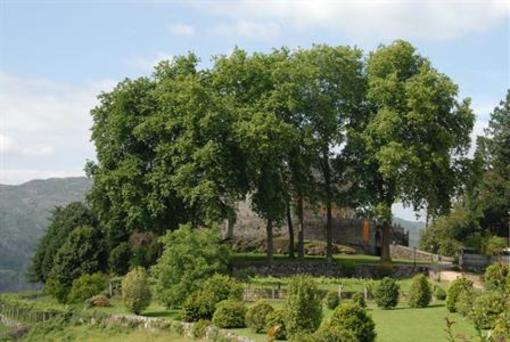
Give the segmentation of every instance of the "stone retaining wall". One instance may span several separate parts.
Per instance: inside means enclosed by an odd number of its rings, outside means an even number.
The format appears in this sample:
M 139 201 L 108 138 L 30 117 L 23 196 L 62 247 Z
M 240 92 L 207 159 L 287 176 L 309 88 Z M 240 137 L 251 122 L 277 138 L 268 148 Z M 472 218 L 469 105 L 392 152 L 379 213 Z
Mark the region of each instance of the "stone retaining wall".
M 402 259 L 422 261 L 431 262 L 445 261 L 446 262 L 452 262 L 453 258 L 449 257 L 441 256 L 437 254 L 430 253 L 425 251 L 401 245 L 395 244 L 390 244 L 390 254 L 391 258 L 396 259 Z

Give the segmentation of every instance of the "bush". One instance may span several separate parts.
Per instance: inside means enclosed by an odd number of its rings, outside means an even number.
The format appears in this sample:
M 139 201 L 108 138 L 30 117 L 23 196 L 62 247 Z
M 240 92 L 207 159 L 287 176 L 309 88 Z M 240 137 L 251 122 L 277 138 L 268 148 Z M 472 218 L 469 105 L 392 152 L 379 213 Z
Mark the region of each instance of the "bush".
M 434 297 L 438 300 L 445 300 L 446 298 L 446 292 L 443 288 L 439 286 L 435 286 L 434 291 Z
M 146 271 L 142 267 L 137 267 L 127 273 L 127 274 L 122 281 L 122 295 L 124 303 L 130 312 L 138 314 L 150 304 L 151 300 L 151 293 L 148 282 Z
M 507 341 L 507 339 L 510 339 L 510 308 L 507 308 L 497 319 L 495 323 L 494 329 L 492 330 L 491 335 L 492 336 L 494 341 Z
M 475 293 L 474 288 L 465 288 L 460 291 L 457 297 L 457 299 L 455 304 L 455 308 L 456 312 L 465 317 L 469 316 L 471 312 L 474 300 L 475 299 L 477 294 Z
M 322 306 L 316 283 L 310 276 L 300 275 L 292 278 L 289 283 L 288 288 L 288 294 L 286 303 L 286 307 L 288 311 L 287 319 L 285 323 L 288 335 L 292 336 L 299 333 L 312 333 L 319 327 L 322 317 Z
M 345 303 L 336 308 L 333 314 L 321 330 L 323 329 L 334 336 L 338 335 L 345 338 L 339 338 L 340 341 L 365 341 L 367 342 L 374 341 L 376 336 L 375 328 L 375 324 L 372 319 L 363 308 L 358 305 L 351 303 Z
M 193 325 L 191 329 L 191 333 L 194 338 L 200 339 L 205 337 L 207 328 L 212 324 L 209 320 L 200 320 L 194 324 Z
M 456 303 L 459 295 L 462 290 L 471 289 L 473 286 L 473 282 L 470 280 L 463 277 L 458 278 L 452 282 L 449 288 L 447 297 L 446 304 L 447 309 L 451 312 L 456 312 Z
M 169 309 L 181 306 L 189 295 L 198 289 L 202 282 L 216 273 L 223 273 L 227 272 L 228 256 L 228 249 L 220 243 L 219 234 L 216 229 L 192 229 L 187 225 L 181 225 L 180 229 L 168 233 L 161 240 L 163 244 L 163 253 L 152 270 L 156 280 L 156 290 L 159 298 Z
M 96 295 L 86 300 L 86 303 L 87 307 L 105 307 L 110 306 L 110 302 L 108 298 L 106 296 L 102 295 Z
M 510 267 L 506 266 L 499 263 L 496 263 L 491 265 L 486 269 L 484 277 L 485 283 L 485 288 L 488 290 L 499 290 L 504 291 L 506 290 L 510 291 L 510 287 L 507 288 L 507 280 L 510 273 Z
M 85 274 L 74 280 L 72 286 L 71 290 L 68 296 L 68 301 L 73 303 L 82 302 L 92 297 L 92 296 L 100 294 L 107 286 L 108 280 L 107 276 L 102 273 L 98 272 L 93 274 Z
M 245 317 L 247 309 L 244 303 L 238 301 L 232 300 L 224 300 L 216 305 L 216 309 L 213 316 L 213 323 L 217 326 L 221 328 L 240 328 L 245 327 Z
M 222 275 L 216 274 L 207 280 L 193 293 L 187 298 L 183 305 L 184 320 L 189 321 L 197 321 L 201 319 L 212 319 L 217 304 L 224 300 L 230 299 L 241 300 L 243 289 L 241 284 L 233 278 Z
M 503 294 L 498 292 L 488 292 L 479 296 L 475 300 L 471 312 L 471 317 L 475 325 L 478 330 L 485 329 L 493 329 L 499 316 L 504 312 L 506 307 L 510 304 Z
M 273 312 L 273 307 L 265 301 L 260 300 L 247 310 L 246 315 L 246 325 L 251 328 L 254 332 L 258 333 L 263 332 L 266 327 L 266 320 L 269 313 Z
M 130 243 L 126 242 L 121 243 L 111 250 L 108 260 L 108 263 L 111 270 L 118 275 L 122 275 L 126 274 L 129 270 L 130 264 L 130 260 L 132 256 L 132 252 Z
M 339 297 L 337 292 L 333 291 L 329 291 L 326 295 L 324 300 L 326 305 L 329 309 L 333 310 L 339 305 L 340 301 Z
M 287 334 L 285 326 L 285 322 L 287 315 L 287 311 L 284 309 L 276 309 L 269 313 L 266 317 L 266 326 L 268 330 L 268 337 L 278 340 L 284 340 L 287 338 Z
M 358 292 L 354 294 L 352 298 L 354 304 L 356 304 L 363 308 L 366 308 L 366 302 L 364 296 L 361 292 Z
M 376 287 L 374 293 L 377 306 L 386 309 L 392 308 L 397 306 L 399 298 L 399 290 L 400 290 L 399 286 L 395 280 L 391 278 L 385 277 L 379 283 Z
M 409 294 L 409 306 L 413 308 L 422 308 L 427 307 L 430 302 L 432 298 L 432 291 L 431 286 L 426 276 L 422 274 L 418 274 L 413 278 Z

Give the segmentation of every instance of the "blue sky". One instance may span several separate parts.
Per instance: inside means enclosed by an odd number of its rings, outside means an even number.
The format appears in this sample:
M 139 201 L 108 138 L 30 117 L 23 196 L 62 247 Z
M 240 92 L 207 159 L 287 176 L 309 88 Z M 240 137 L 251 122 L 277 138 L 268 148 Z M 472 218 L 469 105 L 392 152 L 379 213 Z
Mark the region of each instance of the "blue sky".
M 81 175 L 85 159 L 94 159 L 94 149 L 88 138 L 91 123 L 88 112 L 96 103 L 95 96 L 102 90 L 108 90 L 120 79 L 150 74 L 151 67 L 159 60 L 192 51 L 199 55 L 205 67 L 209 65 L 210 55 L 229 53 L 235 45 L 250 51 L 265 51 L 284 45 L 292 48 L 309 46 L 314 43 L 347 44 L 356 45 L 367 51 L 398 38 L 410 40 L 422 54 L 430 58 L 434 66 L 451 77 L 459 85 L 461 97 L 470 96 L 478 119 L 473 135 L 482 134 L 490 111 L 503 97 L 510 85 L 510 0 L 458 0 L 304 1 L 112 1 L 22 1 L 0 0 L 0 183 L 17 184 L 36 178 Z M 409 219 L 413 214 L 396 207 L 396 212 Z

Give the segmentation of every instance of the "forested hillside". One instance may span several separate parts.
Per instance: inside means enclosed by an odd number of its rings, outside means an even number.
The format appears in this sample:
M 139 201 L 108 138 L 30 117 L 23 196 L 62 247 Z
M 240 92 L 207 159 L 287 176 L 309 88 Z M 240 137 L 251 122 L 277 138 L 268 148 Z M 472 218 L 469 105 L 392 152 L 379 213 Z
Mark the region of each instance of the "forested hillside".
M 55 178 L 44 180 L 33 180 L 20 185 L 0 185 L 0 291 L 18 286 L 18 280 L 26 267 L 35 246 L 47 225 L 47 220 L 55 206 L 64 205 L 74 201 L 82 200 L 91 183 L 86 177 L 60 178 Z

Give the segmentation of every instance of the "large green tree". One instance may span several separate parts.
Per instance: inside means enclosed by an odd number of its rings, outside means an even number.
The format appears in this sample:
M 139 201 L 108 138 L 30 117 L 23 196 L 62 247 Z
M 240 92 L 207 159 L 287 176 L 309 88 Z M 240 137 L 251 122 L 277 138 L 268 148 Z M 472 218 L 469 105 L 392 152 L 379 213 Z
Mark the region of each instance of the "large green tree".
M 449 207 L 450 196 L 454 193 L 458 172 L 457 163 L 467 151 L 470 141 L 470 133 L 473 127 L 474 116 L 469 107 L 469 99 L 457 101 L 458 88 L 449 78 L 432 67 L 429 61 L 417 53 L 412 45 L 404 41 L 397 41 L 389 45 L 380 47 L 370 54 L 367 65 L 369 87 L 367 96 L 370 110 L 364 123 L 358 123 L 359 133 L 353 132 L 352 144 L 362 152 L 356 156 L 363 170 L 357 178 L 359 199 L 363 200 L 365 206 L 374 216 L 382 227 L 381 259 L 390 261 L 389 246 L 391 235 L 391 207 L 398 200 L 417 209 L 432 203 L 436 208 Z

